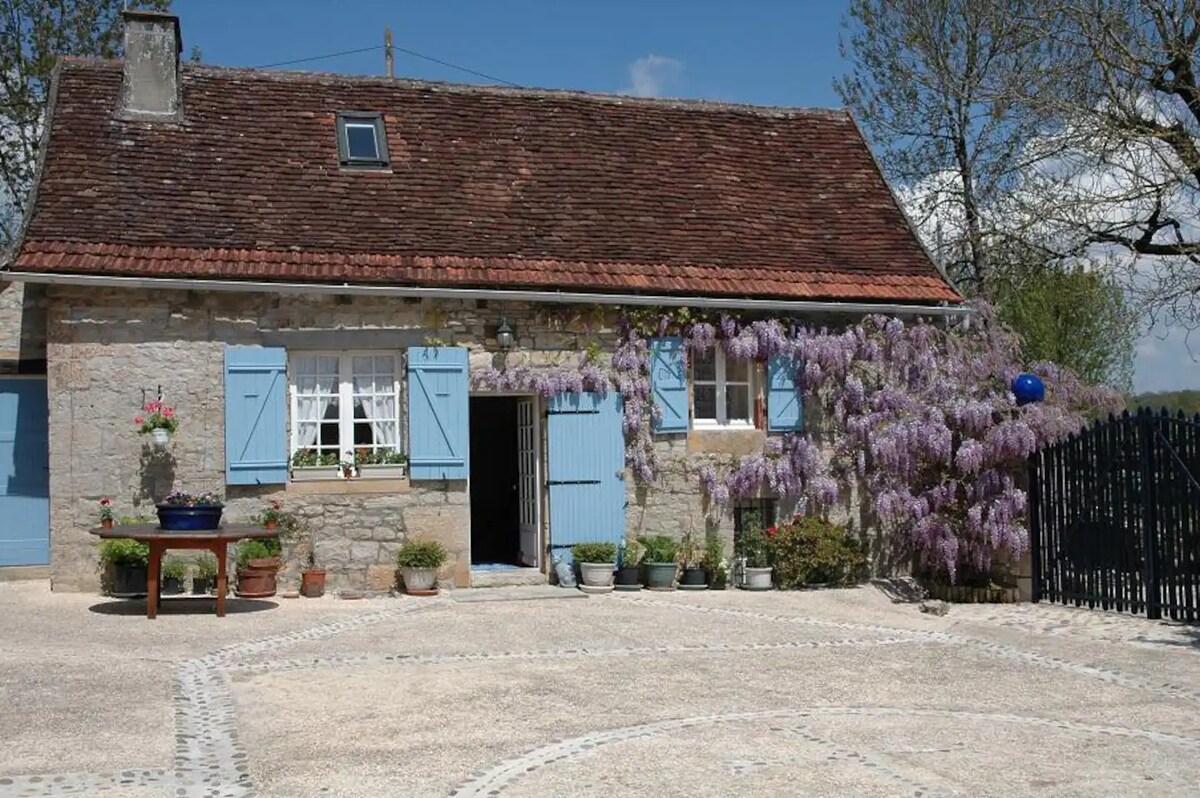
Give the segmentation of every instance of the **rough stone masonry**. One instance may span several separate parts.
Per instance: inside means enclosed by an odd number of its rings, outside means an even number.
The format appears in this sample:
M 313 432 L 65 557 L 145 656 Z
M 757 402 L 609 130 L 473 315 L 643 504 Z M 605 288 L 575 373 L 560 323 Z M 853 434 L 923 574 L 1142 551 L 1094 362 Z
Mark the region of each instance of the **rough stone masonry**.
M 225 485 L 223 369 L 225 344 L 285 346 L 290 350 L 399 349 L 436 343 L 469 347 L 472 369 L 505 362 L 508 367 L 574 366 L 589 345 L 609 354 L 617 342 L 614 313 L 527 304 L 378 298 L 52 287 L 46 292 L 48 383 L 50 407 L 51 531 L 52 585 L 57 590 L 95 590 L 99 585 L 96 542 L 86 531 L 96 523 L 96 501 L 111 496 L 119 516 L 152 516 L 154 502 L 172 490 L 223 492 L 229 520 L 246 520 L 273 498 L 311 523 L 317 563 L 329 571 L 329 587 L 386 590 L 395 583 L 395 551 L 408 536 L 441 540 L 452 554 L 442 574 L 444 584 L 470 585 L 470 490 L 466 481 L 445 484 L 394 480 L 335 480 L 253 488 Z M 711 530 L 732 541 L 732 519 L 708 517 L 696 474 L 706 462 L 761 450 L 764 433 L 752 430 L 741 434 L 658 436 L 655 445 L 663 471 L 653 486 L 641 486 L 627 476 L 627 531 L 633 534 L 704 535 Z M 166 402 L 175 407 L 181 425 L 165 455 L 151 448 L 132 423 L 145 397 L 154 398 L 160 385 Z M 507 356 L 499 355 L 492 335 L 501 315 L 517 330 L 517 344 Z M 290 547 L 283 585 L 296 581 L 308 542 Z

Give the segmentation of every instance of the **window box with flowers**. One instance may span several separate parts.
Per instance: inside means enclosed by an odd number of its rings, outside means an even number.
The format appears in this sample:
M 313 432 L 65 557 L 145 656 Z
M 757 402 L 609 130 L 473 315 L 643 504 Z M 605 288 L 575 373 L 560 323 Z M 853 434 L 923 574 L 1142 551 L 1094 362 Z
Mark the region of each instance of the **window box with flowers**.
M 356 449 L 354 459 L 356 475 L 363 478 L 402 478 L 406 476 L 407 470 L 407 457 L 403 453 L 390 449 L 361 447 Z
M 139 434 L 150 435 L 155 446 L 166 446 L 170 441 L 171 437 L 178 427 L 178 422 L 175 416 L 175 409 L 159 401 L 147 403 L 144 409 L 144 414 L 139 414 L 134 417 L 134 422 L 139 428 Z

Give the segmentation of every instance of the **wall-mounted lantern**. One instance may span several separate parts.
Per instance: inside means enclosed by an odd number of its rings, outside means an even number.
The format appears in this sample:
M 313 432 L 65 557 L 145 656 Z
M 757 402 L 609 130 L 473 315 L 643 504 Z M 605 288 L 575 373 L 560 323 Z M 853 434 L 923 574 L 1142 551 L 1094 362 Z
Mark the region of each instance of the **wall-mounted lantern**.
M 513 329 L 508 323 L 506 318 L 502 316 L 495 335 L 498 346 L 500 350 L 506 352 L 512 349 L 515 341 L 515 334 Z

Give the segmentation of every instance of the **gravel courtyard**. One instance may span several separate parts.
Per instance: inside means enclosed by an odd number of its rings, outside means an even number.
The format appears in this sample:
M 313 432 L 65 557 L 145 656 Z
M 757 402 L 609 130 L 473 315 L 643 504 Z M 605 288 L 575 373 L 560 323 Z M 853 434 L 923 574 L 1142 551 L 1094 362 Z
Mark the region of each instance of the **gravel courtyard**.
M 1200 788 L 1200 630 L 1117 615 L 1046 606 L 954 606 L 945 618 L 922 614 L 912 605 L 893 605 L 875 588 L 807 593 L 648 593 L 570 598 L 548 588 L 461 591 L 434 599 L 304 600 L 231 604 L 231 615 L 218 621 L 206 605 L 171 603 L 153 623 L 140 616 L 144 606 L 73 594 L 51 594 L 44 583 L 0 583 L 0 796 L 611 796 L 620 795 L 1069 796 L 1196 795 Z

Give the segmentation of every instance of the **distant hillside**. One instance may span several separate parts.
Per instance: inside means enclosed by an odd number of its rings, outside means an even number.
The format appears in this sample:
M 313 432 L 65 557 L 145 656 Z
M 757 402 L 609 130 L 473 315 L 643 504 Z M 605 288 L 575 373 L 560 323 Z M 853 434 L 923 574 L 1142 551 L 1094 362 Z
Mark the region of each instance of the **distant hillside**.
M 1129 398 L 1128 404 L 1131 409 L 1139 407 L 1148 407 L 1156 409 L 1166 407 L 1173 412 L 1181 410 L 1189 414 L 1200 413 L 1200 390 L 1181 390 L 1177 391 L 1154 392 L 1135 395 Z

